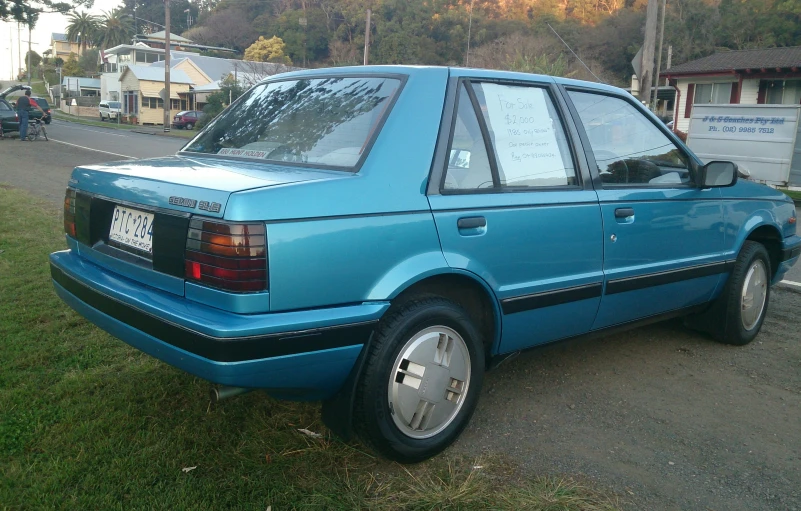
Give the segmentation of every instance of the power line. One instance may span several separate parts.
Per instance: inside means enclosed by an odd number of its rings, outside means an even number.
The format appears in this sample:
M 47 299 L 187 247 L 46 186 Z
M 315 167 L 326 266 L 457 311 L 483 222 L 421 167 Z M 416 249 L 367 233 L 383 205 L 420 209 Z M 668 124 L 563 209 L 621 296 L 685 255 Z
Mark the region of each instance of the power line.
M 572 49 L 561 37 L 549 23 L 545 23 L 576 58 L 588 71 L 592 76 L 596 78 L 600 83 L 607 83 L 602 80 L 596 75 L 592 71 L 581 59 Z

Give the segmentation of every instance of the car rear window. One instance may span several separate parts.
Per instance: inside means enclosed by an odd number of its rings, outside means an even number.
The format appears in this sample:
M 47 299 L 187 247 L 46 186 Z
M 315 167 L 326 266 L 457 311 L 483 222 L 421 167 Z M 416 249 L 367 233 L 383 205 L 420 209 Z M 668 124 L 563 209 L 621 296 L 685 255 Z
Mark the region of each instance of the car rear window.
M 121 107 L 121 103 L 119 102 L 109 102 L 108 105 L 109 108 L 119 108 Z
M 260 84 L 252 89 L 211 123 L 199 136 L 185 147 L 184 151 L 217 155 L 322 166 L 351 168 L 357 165 L 381 121 L 388 112 L 391 103 L 400 86 L 400 80 L 386 77 L 327 77 L 310 79 L 289 80 Z
M 42 109 L 48 109 L 49 105 L 46 99 L 42 98 L 33 98 Z

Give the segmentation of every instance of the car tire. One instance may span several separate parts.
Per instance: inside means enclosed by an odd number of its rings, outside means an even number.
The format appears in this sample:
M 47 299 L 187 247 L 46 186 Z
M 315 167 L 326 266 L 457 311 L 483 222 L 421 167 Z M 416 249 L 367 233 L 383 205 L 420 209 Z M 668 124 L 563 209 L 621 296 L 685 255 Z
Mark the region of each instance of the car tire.
M 98 115 L 100 116 L 101 123 L 102 122 L 105 120 L 102 114 Z
M 192 123 L 187 123 L 185 126 L 186 130 L 192 130 L 194 126 Z
M 53 118 L 49 117 L 44 121 L 46 125 L 50 125 L 52 120 L 52 119 Z
M 354 403 L 354 429 L 362 440 L 385 457 L 403 463 L 420 462 L 444 450 L 458 437 L 467 425 L 476 407 L 481 389 L 485 364 L 484 349 L 480 332 L 464 308 L 439 296 L 423 296 L 393 307 L 380 322 L 366 353 L 365 366 L 356 388 Z
M 741 346 L 750 343 L 758 334 L 766 316 L 770 295 L 770 281 L 772 273 L 769 254 L 762 243 L 746 241 L 739 253 L 731 273 L 719 297 L 714 300 L 709 310 L 704 313 L 688 318 L 686 322 L 689 327 L 705 331 L 721 343 Z

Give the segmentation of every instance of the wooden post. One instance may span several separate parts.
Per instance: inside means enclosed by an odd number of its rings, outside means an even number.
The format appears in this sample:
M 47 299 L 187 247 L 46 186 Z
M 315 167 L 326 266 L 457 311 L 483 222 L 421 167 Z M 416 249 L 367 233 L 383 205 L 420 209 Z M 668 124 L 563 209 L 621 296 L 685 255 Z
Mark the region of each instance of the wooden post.
M 170 85 L 171 85 L 170 70 L 170 0 L 164 0 L 165 10 L 165 93 L 164 106 L 163 129 L 164 132 L 169 132 L 171 124 L 171 114 L 170 110 L 171 104 L 171 98 Z
M 371 18 L 371 9 L 369 8 L 367 9 L 366 18 L 365 41 L 364 54 L 364 66 L 368 65 L 369 55 L 370 34 Z
M 660 86 L 660 79 L 662 56 L 666 10 L 666 0 L 662 0 L 662 13 L 660 34 L 658 50 L 656 74 L 655 75 L 655 80 L 656 86 L 654 92 L 651 110 L 656 112 L 656 109 L 658 101 L 658 90 Z
M 648 104 L 650 99 L 651 89 L 653 82 L 654 60 L 656 33 L 658 13 L 658 0 L 648 0 L 646 15 L 645 35 L 641 65 L 642 75 L 640 78 L 640 100 Z

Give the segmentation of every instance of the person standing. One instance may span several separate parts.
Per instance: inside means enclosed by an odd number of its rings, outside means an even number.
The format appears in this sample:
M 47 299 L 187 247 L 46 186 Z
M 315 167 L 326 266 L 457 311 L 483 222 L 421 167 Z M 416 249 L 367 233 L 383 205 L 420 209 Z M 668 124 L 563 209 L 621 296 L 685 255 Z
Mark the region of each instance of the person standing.
M 21 97 L 17 100 L 16 106 L 19 119 L 19 141 L 26 141 L 29 118 L 29 111 L 31 107 L 30 97 L 31 93 L 30 89 L 25 89 L 25 95 Z

